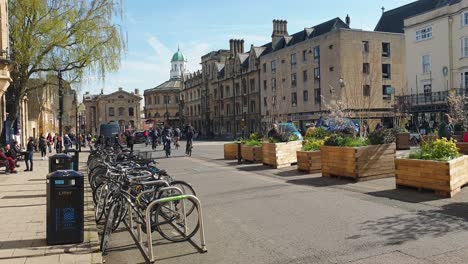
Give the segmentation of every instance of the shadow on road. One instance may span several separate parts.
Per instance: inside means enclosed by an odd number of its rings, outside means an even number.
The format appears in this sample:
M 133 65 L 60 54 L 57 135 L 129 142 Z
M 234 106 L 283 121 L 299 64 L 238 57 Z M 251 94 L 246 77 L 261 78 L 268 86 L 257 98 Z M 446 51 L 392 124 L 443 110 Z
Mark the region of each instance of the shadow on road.
M 418 203 L 432 201 L 442 199 L 444 199 L 436 196 L 433 191 L 425 190 L 420 191 L 420 192 L 413 188 L 407 188 L 409 189 L 403 188 L 405 189 L 392 189 L 380 191 L 365 193 L 368 195 L 379 197 L 387 198 L 404 202 L 414 203 Z
M 337 178 L 323 177 L 318 176 L 320 177 L 315 176 L 315 177 L 299 179 L 289 180 L 286 182 L 293 184 L 310 186 L 319 187 L 335 186 L 339 185 L 354 184 L 354 180 L 345 178 L 341 178 L 341 179 Z
M 417 240 L 423 237 L 437 238 L 460 231 L 464 231 L 468 230 L 468 216 L 466 212 L 468 205 L 467 203 L 456 203 L 447 205 L 437 209 L 412 212 L 392 216 L 370 221 L 366 221 L 360 224 L 360 236 L 354 236 L 346 238 L 348 239 L 359 239 L 363 238 L 368 234 L 378 235 L 386 240 L 385 245 L 400 245 L 406 242 Z

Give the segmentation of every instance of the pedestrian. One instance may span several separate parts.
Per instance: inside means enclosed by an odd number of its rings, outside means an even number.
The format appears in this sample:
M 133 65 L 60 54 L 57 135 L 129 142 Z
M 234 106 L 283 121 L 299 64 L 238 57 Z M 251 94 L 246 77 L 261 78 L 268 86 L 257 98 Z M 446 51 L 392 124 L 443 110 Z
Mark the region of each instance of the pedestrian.
M 127 132 L 126 138 L 127 146 L 129 149 L 130 147 L 130 151 L 133 152 L 134 142 L 133 136 L 131 132 Z
M 381 123 L 378 123 L 375 128 L 375 131 L 378 131 L 384 128 L 383 127 L 381 124 Z
M 45 137 L 41 134 L 41 135 L 39 139 L 39 149 L 41 152 L 41 158 L 42 160 L 47 159 L 46 145 L 46 141 Z
M 171 155 L 171 145 L 173 134 L 173 132 L 168 122 L 166 122 L 165 125 L 164 129 L 162 132 L 161 137 L 164 142 L 163 144 L 166 155 L 166 159 L 167 158 Z
M 148 146 L 149 141 L 148 140 L 148 131 L 146 130 L 145 129 L 143 133 L 145 140 L 145 146 Z
M 7 156 L 4 152 L 4 149 L 0 149 L 0 160 L 3 160 L 7 163 L 5 164 L 7 168 L 7 173 L 17 173 L 16 169 L 15 171 L 16 165 L 15 167 L 15 162 L 12 157 Z M 10 146 L 8 145 L 7 145 L 8 147 Z
M 54 142 L 53 139 L 52 135 L 49 132 L 48 135 L 46 139 L 47 143 L 47 145 L 49 153 L 53 152 L 52 151 L 52 146 Z
M 278 140 L 280 139 L 280 135 L 278 127 L 278 124 L 274 123 L 272 126 L 272 127 L 269 131 L 267 135 L 268 138 L 273 138 L 274 140 Z
M 25 161 L 26 165 L 26 167 L 25 171 L 33 171 L 33 155 L 35 146 L 34 145 L 34 141 L 33 137 L 30 137 L 28 142 L 27 144 Z
M 63 146 L 62 137 L 58 135 L 57 137 L 56 135 L 56 141 L 55 145 L 56 153 L 62 153 L 63 149 Z
M 68 134 L 65 134 L 64 139 L 63 137 L 63 142 L 65 149 L 65 151 L 69 150 L 72 146 L 72 142 L 71 139 Z
M 186 155 L 191 155 L 191 151 L 193 148 L 193 138 L 194 134 L 193 132 L 193 128 L 190 124 L 185 128 L 186 146 Z
M 439 138 L 445 138 L 450 141 L 454 133 L 454 129 L 451 118 L 449 114 L 444 114 L 443 119 L 438 129 L 440 130 L 438 132 Z

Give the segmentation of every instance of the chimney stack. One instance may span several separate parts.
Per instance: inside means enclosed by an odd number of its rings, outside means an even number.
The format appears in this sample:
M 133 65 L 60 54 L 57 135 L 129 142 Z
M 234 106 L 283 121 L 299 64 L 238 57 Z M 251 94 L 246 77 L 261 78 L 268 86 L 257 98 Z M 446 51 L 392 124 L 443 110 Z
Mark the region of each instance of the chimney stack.
M 139 95 L 139 90 L 140 89 L 136 88 L 134 93 L 137 95 Z
M 234 39 L 230 39 L 229 43 L 230 41 L 230 51 L 231 55 L 234 55 Z
M 242 38 L 239 42 L 240 48 L 240 53 L 244 53 L 244 41 Z
M 287 27 L 287 21 L 285 20 L 280 20 L 274 19 L 273 22 L 272 44 L 273 49 L 274 49 L 276 45 L 281 38 L 285 36 L 288 36 Z

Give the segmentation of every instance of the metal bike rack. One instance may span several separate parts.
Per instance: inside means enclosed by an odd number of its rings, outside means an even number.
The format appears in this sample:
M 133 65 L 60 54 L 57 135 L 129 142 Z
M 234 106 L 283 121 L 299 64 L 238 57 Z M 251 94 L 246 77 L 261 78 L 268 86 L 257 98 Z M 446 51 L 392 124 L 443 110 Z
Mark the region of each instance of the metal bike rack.
M 153 244 L 151 228 L 151 210 L 159 204 L 169 202 L 178 201 L 182 201 L 182 211 L 184 224 L 184 234 L 186 234 L 187 230 L 185 210 L 185 204 L 183 201 L 187 199 L 193 201 L 197 209 L 198 213 L 198 219 L 200 226 L 199 233 L 200 231 L 200 242 L 201 246 L 198 248 L 203 252 L 207 252 L 204 229 L 203 221 L 201 204 L 200 200 L 196 197 L 192 195 L 185 195 L 179 188 L 175 187 L 165 187 L 161 188 L 157 191 L 157 195 L 161 192 L 170 190 L 175 191 L 181 195 L 167 197 L 156 200 L 150 203 L 147 207 L 145 211 L 146 233 L 147 236 L 146 247 L 143 241 L 142 235 L 141 224 L 139 223 L 136 224 L 137 234 L 134 233 L 133 209 L 131 202 L 129 202 L 129 214 L 130 224 L 128 225 L 124 219 L 124 222 L 128 228 L 132 236 L 142 250 L 146 259 L 151 263 L 155 262 L 154 257 Z M 148 190 L 138 194 L 140 196 L 146 193 L 151 193 L 155 190 Z

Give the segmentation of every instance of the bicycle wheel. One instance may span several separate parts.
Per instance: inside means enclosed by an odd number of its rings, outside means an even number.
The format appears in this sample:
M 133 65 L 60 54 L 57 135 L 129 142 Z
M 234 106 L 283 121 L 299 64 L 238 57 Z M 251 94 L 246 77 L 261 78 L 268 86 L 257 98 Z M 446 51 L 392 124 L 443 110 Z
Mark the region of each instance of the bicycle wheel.
M 114 203 L 113 202 L 108 211 L 108 216 L 107 214 L 106 219 L 103 231 L 101 237 L 100 249 L 102 253 L 102 255 L 106 255 L 107 253 L 107 249 L 109 244 L 110 238 L 112 232 L 113 224 L 115 220 L 116 204 Z
M 107 184 L 103 183 L 102 185 L 98 187 L 97 192 L 96 204 L 95 213 L 95 219 L 96 223 L 99 223 L 103 217 L 106 205 L 107 196 L 109 192 L 109 188 L 108 188 Z
M 184 181 L 180 181 L 176 180 L 176 181 L 169 182 L 170 186 L 177 187 L 181 190 L 183 194 L 196 196 L 196 193 L 192 186 L 188 183 Z M 186 205 L 186 215 L 190 215 L 194 209 L 195 205 L 192 203 L 188 205 Z M 159 196 L 158 198 L 161 198 L 166 197 L 180 195 L 176 193 L 169 191 L 171 193 L 166 193 L 162 192 Z M 174 202 L 176 206 L 180 206 L 180 201 L 175 201 L 177 202 Z
M 185 199 L 184 202 L 187 205 L 195 207 L 194 214 L 189 215 L 185 214 L 185 222 L 183 216 L 182 207 L 174 206 L 173 202 L 169 202 L 158 205 L 155 211 L 155 224 L 159 233 L 166 239 L 173 242 L 181 242 L 186 241 L 195 235 L 199 228 L 200 224 L 198 220 L 198 212 L 193 201 L 189 199 Z M 184 234 L 184 229 L 187 231 Z

